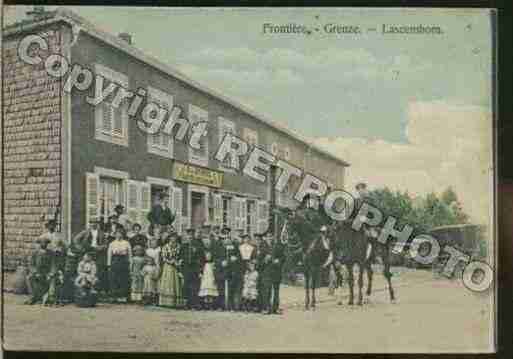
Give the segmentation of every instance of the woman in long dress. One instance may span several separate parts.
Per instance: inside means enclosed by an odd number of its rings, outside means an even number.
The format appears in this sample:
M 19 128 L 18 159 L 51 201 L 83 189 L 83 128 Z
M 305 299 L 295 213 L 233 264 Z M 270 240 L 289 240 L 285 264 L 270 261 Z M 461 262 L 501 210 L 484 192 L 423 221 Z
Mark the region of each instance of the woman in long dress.
M 182 263 L 180 256 L 180 246 L 178 238 L 176 234 L 172 234 L 168 237 L 169 241 L 163 246 L 161 251 L 162 271 L 159 287 L 159 305 L 168 307 L 179 308 L 183 307 L 185 303 L 183 287 L 183 277 L 180 271 Z
M 122 226 L 116 226 L 115 239 L 109 245 L 107 255 L 107 264 L 109 268 L 110 282 L 110 291 L 114 301 L 127 301 L 129 296 L 130 274 L 130 267 L 132 260 L 132 252 L 130 243 L 125 239 L 126 235 Z
M 219 295 L 214 272 L 215 270 L 215 266 L 213 258 L 211 252 L 206 252 L 204 257 L 205 262 L 203 266 L 201 281 L 200 289 L 198 295 L 202 300 L 202 302 L 204 309 L 213 309 L 213 305 L 218 296 Z

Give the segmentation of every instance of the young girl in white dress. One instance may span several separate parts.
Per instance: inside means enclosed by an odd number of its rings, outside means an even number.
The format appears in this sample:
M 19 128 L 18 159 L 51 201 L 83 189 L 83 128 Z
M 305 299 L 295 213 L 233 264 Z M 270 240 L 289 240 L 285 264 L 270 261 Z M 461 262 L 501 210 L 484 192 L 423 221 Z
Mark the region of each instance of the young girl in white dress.
M 212 309 L 213 304 L 215 300 L 219 295 L 218 290 L 215 279 L 214 270 L 214 263 L 211 252 L 205 252 L 205 261 L 202 272 L 201 282 L 200 289 L 198 294 L 201 299 L 203 303 L 203 307 L 208 310 Z

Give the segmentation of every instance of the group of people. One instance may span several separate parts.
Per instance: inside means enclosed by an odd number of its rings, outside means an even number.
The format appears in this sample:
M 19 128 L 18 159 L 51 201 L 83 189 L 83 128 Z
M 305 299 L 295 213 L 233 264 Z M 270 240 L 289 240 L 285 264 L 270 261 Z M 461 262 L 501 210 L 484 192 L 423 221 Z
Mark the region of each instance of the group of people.
M 270 232 L 250 236 L 241 230 L 233 231 L 228 227 L 204 225 L 198 229 L 189 228 L 181 236 L 173 226 L 174 216 L 163 200 L 158 202 L 147 216 L 150 224 L 147 232 L 143 233 L 141 224 L 129 222 L 122 206 L 116 206 L 116 212 L 105 224 L 97 218 L 91 218 L 86 229 L 74 236 L 69 246 L 56 231 L 56 220 L 46 222 L 46 232 L 37 239 L 38 248 L 30 258 L 29 281 L 31 289 L 31 296 L 27 303 L 61 304 L 74 302 L 82 306 L 94 306 L 97 300 L 107 300 L 113 302 L 129 302 L 195 310 L 219 310 L 260 312 L 271 314 L 279 314 L 279 296 L 283 265 L 285 261 L 285 245 Z

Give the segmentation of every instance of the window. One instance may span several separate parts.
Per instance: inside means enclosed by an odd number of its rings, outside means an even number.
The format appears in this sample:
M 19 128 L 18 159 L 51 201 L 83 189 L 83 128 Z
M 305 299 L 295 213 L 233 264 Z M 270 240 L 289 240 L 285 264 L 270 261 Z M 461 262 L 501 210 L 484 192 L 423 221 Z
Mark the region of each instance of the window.
M 234 122 L 229 120 L 222 117 L 218 117 L 219 139 L 219 143 L 223 143 L 222 142 L 226 134 L 229 133 L 235 135 L 235 126 Z M 219 163 L 219 169 L 224 171 L 235 172 L 238 167 L 238 158 L 231 158 L 231 154 L 224 159 L 224 161 Z
M 114 207 L 119 204 L 125 205 L 125 190 L 122 179 L 103 176 L 97 173 L 86 173 L 86 203 L 87 207 L 86 214 L 86 223 L 89 223 L 92 217 L 96 217 L 105 223 L 110 215 L 114 214 Z
M 258 135 L 257 131 L 249 129 L 250 128 L 245 128 L 243 132 L 243 138 L 244 140 L 250 147 L 251 148 L 258 145 Z
M 208 167 L 208 158 L 209 154 L 208 145 L 208 136 L 205 132 L 205 135 L 201 137 L 200 142 L 200 149 L 195 149 L 189 146 L 189 162 L 202 166 Z M 188 114 L 191 127 L 193 129 L 194 124 L 203 121 L 208 122 L 208 112 L 196 106 L 191 104 L 189 107 L 189 112 Z
M 241 229 L 245 231 L 246 231 L 247 216 L 247 212 L 246 199 L 237 197 L 232 198 L 232 204 L 234 209 L 233 213 L 234 221 L 234 229 L 240 230 Z
M 113 82 L 119 85 L 115 91 L 106 99 L 95 108 L 95 139 L 105 141 L 128 147 L 128 110 L 129 102 L 124 99 L 116 109 L 112 104 L 120 85 L 128 89 L 128 77 L 104 66 L 99 64 L 95 64 L 95 68 L 96 74 L 105 78 L 103 86 L 106 87 L 109 83 Z
M 232 214 L 231 198 L 227 197 L 222 197 L 222 224 L 223 226 L 227 226 L 231 228 L 234 227 L 234 217 Z
M 148 134 L 148 152 L 169 158 L 173 158 L 173 139 L 171 134 L 167 134 L 161 129 L 158 133 L 154 135 Z M 148 87 L 148 101 L 156 103 L 159 106 L 168 110 L 168 114 L 170 113 L 173 105 L 173 97 L 170 95 L 162 91 L 152 87 Z

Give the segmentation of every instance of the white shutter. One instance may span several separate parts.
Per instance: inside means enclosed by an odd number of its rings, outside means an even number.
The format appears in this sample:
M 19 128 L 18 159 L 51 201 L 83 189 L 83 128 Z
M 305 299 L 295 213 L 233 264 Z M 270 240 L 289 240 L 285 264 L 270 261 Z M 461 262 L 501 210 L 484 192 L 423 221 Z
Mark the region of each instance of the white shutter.
M 278 147 L 277 142 L 276 144 L 275 142 L 271 144 L 271 154 L 275 156 L 279 155 L 278 154 Z
M 100 186 L 100 182 L 99 175 L 94 173 L 86 173 L 86 223 L 89 224 L 91 217 L 99 217 L 99 208 Z
M 140 197 L 140 183 L 136 181 L 131 180 L 127 180 L 127 214 L 130 219 L 131 223 L 139 223 L 141 202 Z
M 177 187 L 172 187 L 172 205 L 171 207 L 175 215 L 175 219 L 174 226 L 177 232 L 181 234 L 183 227 L 183 193 L 181 188 Z
M 149 183 L 141 182 L 139 183 L 140 193 L 140 223 L 143 231 L 147 231 L 150 223 L 147 218 L 148 213 L 151 211 L 151 186 Z
M 257 212 L 258 202 L 254 201 L 252 207 L 251 205 L 250 217 L 251 231 L 251 235 L 258 233 L 258 219 Z
M 232 230 L 233 231 L 234 230 L 236 226 L 235 211 L 235 197 L 227 200 L 228 208 L 228 212 L 227 210 L 228 216 L 228 225 Z
M 241 205 L 241 227 L 244 231 L 244 233 L 246 233 L 247 223 L 247 200 L 244 198 L 243 197 L 240 201 Z
M 214 205 L 214 221 L 216 225 L 222 226 L 222 218 L 223 214 L 222 207 L 222 198 L 221 194 L 217 193 L 215 193 L 214 195 L 213 193 Z
M 261 233 L 265 232 L 268 228 L 268 205 L 266 201 L 259 201 L 258 204 L 258 218 L 259 222 L 258 227 L 258 231 Z
M 119 105 L 118 108 L 113 108 L 112 112 L 114 116 L 113 123 L 114 123 L 113 130 L 113 135 L 119 136 L 122 137 L 123 135 L 123 108 L 126 106 Z
M 113 109 L 108 101 L 104 101 L 101 105 L 102 127 L 102 131 L 107 134 L 111 136 L 113 125 Z

